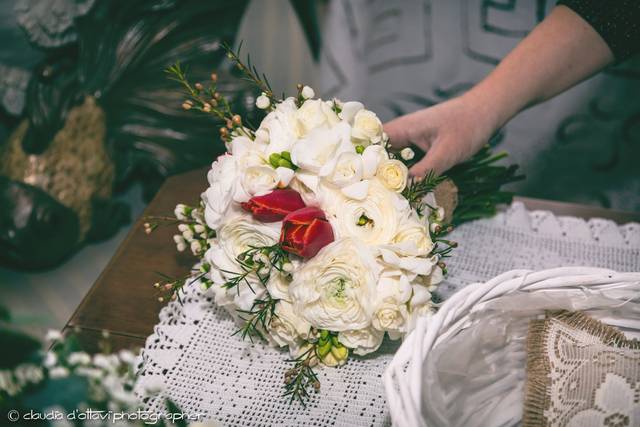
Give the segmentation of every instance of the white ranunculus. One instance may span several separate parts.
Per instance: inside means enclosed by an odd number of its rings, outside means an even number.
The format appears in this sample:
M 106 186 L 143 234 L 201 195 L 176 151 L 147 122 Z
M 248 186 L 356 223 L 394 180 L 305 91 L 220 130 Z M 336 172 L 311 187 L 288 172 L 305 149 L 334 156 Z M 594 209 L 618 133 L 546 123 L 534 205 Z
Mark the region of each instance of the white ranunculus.
M 266 194 L 277 187 L 280 181 L 280 177 L 277 171 L 270 166 L 251 166 L 246 169 L 242 177 L 242 185 L 245 191 L 251 196 L 257 196 Z
M 333 110 L 330 103 L 317 99 L 319 100 L 307 100 L 298 110 L 296 115 L 297 133 L 298 137 L 303 137 L 313 130 L 319 128 L 330 128 L 337 124 L 340 120 L 336 113 Z
M 244 282 L 239 284 L 237 289 L 225 289 L 218 291 L 220 286 L 243 271 L 237 260 L 237 256 L 253 247 L 271 246 L 276 243 L 279 237 L 281 224 L 277 223 L 264 224 L 256 221 L 248 214 L 241 213 L 230 219 L 219 229 L 217 238 L 205 254 L 205 259 L 212 267 L 211 278 L 214 282 L 216 301 L 219 305 L 228 305 L 231 300 L 235 306 L 243 310 L 249 310 L 256 297 L 262 297 L 266 291 L 255 274 L 251 274 L 246 277 L 251 287 Z
M 265 142 L 269 144 L 265 151 L 267 156 L 273 153 L 279 153 L 283 151 L 289 151 L 298 138 L 297 131 L 297 109 L 294 98 L 290 97 L 282 102 L 277 104 L 275 109 L 264 118 L 256 132 L 256 141 Z
M 328 177 L 328 180 L 338 187 L 342 187 L 359 182 L 362 178 L 363 172 L 363 164 L 361 155 L 353 152 L 344 152 L 338 156 L 334 169 Z
M 369 179 L 375 176 L 377 171 L 380 164 L 388 160 L 389 156 L 387 152 L 383 146 L 379 145 L 371 145 L 366 147 L 362 155 L 363 162 L 364 166 L 363 175 L 365 179 Z
M 340 238 L 349 236 L 357 238 L 370 245 L 383 245 L 391 243 L 393 238 L 397 233 L 401 214 L 396 203 L 398 195 L 384 187 L 377 179 L 369 180 L 368 192 L 363 200 L 345 199 L 336 213 L 336 218 L 334 222 L 334 230 Z
M 297 315 L 294 310 L 291 303 L 281 300 L 277 302 L 275 310 L 275 317 L 270 322 L 269 327 L 269 331 L 272 338 L 280 347 L 287 346 L 299 346 L 302 340 L 306 340 L 309 336 L 311 325 L 306 321 Z
M 357 112 L 354 118 L 351 136 L 355 142 L 362 145 L 377 144 L 382 141 L 383 128 L 380 120 L 374 112 L 364 109 Z
M 370 327 L 366 328 L 354 330 L 341 331 L 338 336 L 338 340 L 345 346 L 353 350 L 353 353 L 363 356 L 377 350 L 383 342 L 384 332 Z
M 304 264 L 295 272 L 293 280 L 288 288 L 296 311 L 314 327 L 338 332 L 353 329 L 360 329 L 369 326 L 373 299 L 380 269 L 368 247 L 356 239 L 346 238 L 335 241 L 323 248 L 319 253 Z
M 348 135 L 349 129 L 347 124 L 342 123 L 330 129 L 326 128 L 317 128 L 308 133 L 305 138 L 298 141 L 293 147 L 291 151 L 292 162 L 301 169 L 301 173 L 310 172 L 317 175 L 327 175 L 332 171 L 338 156 L 343 152 L 354 151 L 352 145 L 348 139 Z
M 207 175 L 209 187 L 202 196 L 203 201 L 205 205 L 205 220 L 208 226 L 212 229 L 218 229 L 224 217 L 235 194 L 237 178 L 237 171 L 235 159 L 229 155 L 221 155 L 213 164 Z
M 425 256 L 429 254 L 433 248 L 433 244 L 426 224 L 418 219 L 413 213 L 407 218 L 401 222 L 397 232 L 391 243 L 396 247 L 396 252 L 401 255 L 410 256 Z
M 394 159 L 386 160 L 380 163 L 377 169 L 376 175 L 387 188 L 400 194 L 406 187 L 408 176 L 408 168 L 401 162 Z

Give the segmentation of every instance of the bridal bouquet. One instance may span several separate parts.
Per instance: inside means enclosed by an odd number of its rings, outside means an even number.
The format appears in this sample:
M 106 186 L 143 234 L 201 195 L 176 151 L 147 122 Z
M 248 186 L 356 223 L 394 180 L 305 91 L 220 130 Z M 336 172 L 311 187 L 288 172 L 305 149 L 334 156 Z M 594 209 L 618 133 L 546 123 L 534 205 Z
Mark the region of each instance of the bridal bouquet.
M 228 56 L 261 91 L 255 105 L 267 113 L 257 128 L 233 113 L 225 99 L 216 89 L 216 74 L 206 88 L 201 84 L 190 84 L 179 64 L 168 70 L 184 87 L 189 97 L 182 107 L 216 115 L 225 125 L 219 131 L 228 151 L 214 161 L 207 176 L 209 185 L 197 206 L 177 205 L 175 212 L 181 234 L 174 236 L 179 251 L 189 248 L 200 260 L 197 273 L 181 279 L 168 279 L 155 285 L 177 299 L 180 288 L 196 278 L 239 323 L 238 336 L 250 339 L 259 338 L 289 351 L 292 365 L 284 374 L 285 396 L 302 401 L 321 386 L 313 369 L 318 365 L 340 366 L 353 355 L 362 356 L 377 351 L 386 336 L 396 340 L 410 331 L 417 317 L 435 310 L 432 294 L 447 272 L 443 259 L 456 244 L 441 237 L 450 229 L 450 218 L 433 191 L 446 179 L 429 175 L 421 180 L 409 179 L 407 165 L 415 155 L 409 147 L 398 153 L 392 150 L 379 118 L 358 101 L 318 100 L 310 87 L 299 85 L 296 96 L 280 99 L 275 97 L 268 84 L 250 64 L 245 65 L 231 49 Z M 513 178 L 513 170 L 505 168 L 504 177 Z M 145 226 L 149 232 L 157 225 L 149 222 Z

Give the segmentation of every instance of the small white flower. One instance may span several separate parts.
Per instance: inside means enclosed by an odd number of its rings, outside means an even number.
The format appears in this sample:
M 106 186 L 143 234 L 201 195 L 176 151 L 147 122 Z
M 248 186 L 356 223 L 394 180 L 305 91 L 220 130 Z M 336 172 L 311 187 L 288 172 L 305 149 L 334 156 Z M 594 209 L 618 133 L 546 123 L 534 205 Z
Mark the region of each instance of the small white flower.
M 91 357 L 85 352 L 74 352 L 69 355 L 68 359 L 68 363 L 72 365 L 88 365 L 91 361 Z
M 199 234 L 203 233 L 205 231 L 205 227 L 204 226 L 200 224 L 196 224 L 194 227 L 194 231 Z
M 402 159 L 406 160 L 407 161 L 413 159 L 415 156 L 415 152 L 409 147 L 405 147 L 407 148 L 402 149 L 400 153 Z
M 52 368 L 57 362 L 57 357 L 55 353 L 51 352 L 47 352 L 45 356 L 44 362 L 44 366 L 48 368 Z
M 50 370 L 49 371 L 49 377 L 53 379 L 56 379 L 68 377 L 69 373 L 69 371 L 67 368 L 59 366 L 60 367 L 55 367 Z
M 57 330 L 55 330 L 51 329 L 47 331 L 45 338 L 45 340 L 50 342 L 57 341 L 61 340 L 63 338 L 61 332 Z
M 185 220 L 187 219 L 186 212 L 186 205 L 182 204 L 178 204 L 175 208 L 174 213 L 175 217 L 179 220 Z
M 119 357 L 121 361 L 129 365 L 131 365 L 135 363 L 135 361 L 136 357 L 134 353 L 129 350 L 123 349 L 118 353 L 118 357 Z
M 185 240 L 188 242 L 192 241 L 194 237 L 193 231 L 190 229 L 186 229 L 182 234 Z
M 305 85 L 302 90 L 301 93 L 302 97 L 305 99 L 310 99 L 314 97 L 315 95 L 315 93 L 313 89 L 309 86 Z
M 184 224 L 179 224 L 178 227 L 178 229 L 181 233 L 187 231 L 189 229 L 188 225 Z
M 200 242 L 196 240 L 193 240 L 190 245 L 190 248 L 193 254 L 196 255 L 200 254 L 200 253 L 202 250 L 202 246 Z
M 177 234 L 173 236 L 173 239 L 176 244 L 184 244 L 185 242 L 184 236 Z
M 180 243 L 176 245 L 177 251 L 182 252 L 185 250 L 186 250 L 186 244 L 184 243 Z
M 262 109 L 267 109 L 270 105 L 270 100 L 264 93 L 259 96 L 258 96 L 256 100 L 256 104 L 257 108 Z

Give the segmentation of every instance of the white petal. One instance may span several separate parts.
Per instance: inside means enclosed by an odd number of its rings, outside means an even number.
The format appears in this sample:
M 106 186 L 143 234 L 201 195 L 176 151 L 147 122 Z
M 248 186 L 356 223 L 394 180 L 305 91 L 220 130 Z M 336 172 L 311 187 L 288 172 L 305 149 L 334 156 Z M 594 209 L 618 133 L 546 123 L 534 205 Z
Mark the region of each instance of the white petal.
M 388 158 L 388 155 L 383 147 L 376 145 L 371 145 L 365 148 L 362 154 L 363 164 L 364 164 L 363 175 L 365 179 L 373 177 L 376 173 L 379 164 L 383 159 Z
M 358 111 L 362 110 L 365 106 L 361 103 L 356 101 L 349 102 L 345 102 L 342 107 L 342 110 L 340 115 L 342 119 L 348 122 L 352 122 L 353 119 Z
M 283 188 L 289 185 L 290 181 L 291 181 L 295 174 L 295 173 L 292 169 L 283 167 L 279 167 L 275 170 L 278 176 L 279 181 L 278 183 L 278 187 Z
M 309 173 L 298 172 L 296 175 L 298 179 L 299 180 L 311 190 L 315 192 L 317 190 L 318 186 L 319 180 L 318 176 L 313 174 Z
M 367 196 L 369 188 L 369 184 L 370 184 L 368 180 L 364 180 L 359 182 L 352 184 L 341 189 L 342 193 L 346 196 L 352 199 L 359 200 L 364 200 Z

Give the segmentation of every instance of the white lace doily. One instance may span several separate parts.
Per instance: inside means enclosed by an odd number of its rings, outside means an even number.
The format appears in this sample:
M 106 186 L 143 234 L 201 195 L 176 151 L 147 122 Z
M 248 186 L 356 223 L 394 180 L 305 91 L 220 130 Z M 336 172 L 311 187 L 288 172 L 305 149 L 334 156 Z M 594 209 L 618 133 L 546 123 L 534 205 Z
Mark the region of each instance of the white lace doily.
M 282 396 L 283 375 L 288 366 L 286 353 L 260 344 L 252 344 L 232 335 L 237 327 L 223 309 L 217 308 L 197 285 L 186 290 L 182 305 L 174 301 L 161 311 L 160 319 L 142 352 L 143 361 L 136 390 L 150 410 L 161 410 L 167 397 L 185 412 L 216 420 L 225 425 L 260 426 L 264 425 L 357 426 L 388 425 L 390 421 L 385 401 L 382 374 L 397 347 L 396 343 L 386 341 L 376 355 L 352 359 L 342 368 L 318 368 L 321 390 L 304 408 L 296 402 L 290 406 Z M 448 261 L 449 275 L 440 288 L 439 294 L 444 298 L 469 283 L 484 281 L 505 271 L 517 268 L 542 269 L 560 266 L 583 265 L 609 268 L 618 271 L 640 271 L 640 224 L 635 223 L 619 226 L 609 220 L 595 219 L 587 221 L 571 217 L 557 217 L 548 212 L 526 210 L 522 204 L 516 202 L 509 209 L 493 218 L 463 225 L 452 233 L 451 238 L 460 244 Z M 163 390 L 150 396 L 146 390 Z

